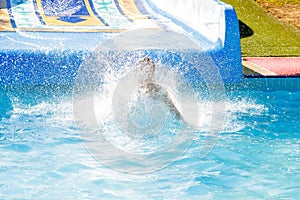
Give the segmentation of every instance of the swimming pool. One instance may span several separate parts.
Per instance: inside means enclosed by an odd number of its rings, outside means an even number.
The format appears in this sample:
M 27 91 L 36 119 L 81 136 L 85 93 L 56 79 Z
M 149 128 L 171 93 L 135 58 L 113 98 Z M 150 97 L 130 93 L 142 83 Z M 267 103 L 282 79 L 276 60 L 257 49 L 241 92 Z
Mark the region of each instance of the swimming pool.
M 17 86 L 1 87 L 1 115 L 2 119 L 0 125 L 0 199 L 54 199 L 58 198 L 73 199 L 209 199 L 298 199 L 300 195 L 300 109 L 300 78 L 253 79 L 244 79 L 242 84 L 226 86 L 227 95 L 224 127 L 217 144 L 205 158 L 199 158 L 199 149 L 205 139 L 205 134 L 198 132 L 194 132 L 195 136 L 191 145 L 183 155 L 166 167 L 151 173 L 135 174 L 118 172 L 104 165 L 85 148 L 83 140 L 79 133 L 74 119 L 73 110 L 72 86 Z M 209 107 L 211 100 L 203 101 L 203 106 Z M 209 117 L 203 123 L 208 123 Z

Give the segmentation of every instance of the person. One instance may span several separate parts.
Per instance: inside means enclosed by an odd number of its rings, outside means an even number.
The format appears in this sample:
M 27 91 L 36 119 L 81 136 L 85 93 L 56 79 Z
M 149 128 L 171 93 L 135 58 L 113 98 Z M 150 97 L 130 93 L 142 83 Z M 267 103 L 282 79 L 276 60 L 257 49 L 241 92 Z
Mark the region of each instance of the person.
M 184 119 L 182 115 L 175 105 L 170 96 L 167 90 L 164 88 L 159 84 L 154 82 L 153 79 L 155 71 L 155 64 L 150 58 L 146 57 L 136 63 L 137 70 L 141 73 L 139 77 L 139 81 L 142 85 L 143 88 L 145 88 L 145 94 L 151 96 L 149 97 L 155 98 L 162 97 L 162 100 L 166 103 L 170 110 L 170 111 L 174 113 L 178 119 Z

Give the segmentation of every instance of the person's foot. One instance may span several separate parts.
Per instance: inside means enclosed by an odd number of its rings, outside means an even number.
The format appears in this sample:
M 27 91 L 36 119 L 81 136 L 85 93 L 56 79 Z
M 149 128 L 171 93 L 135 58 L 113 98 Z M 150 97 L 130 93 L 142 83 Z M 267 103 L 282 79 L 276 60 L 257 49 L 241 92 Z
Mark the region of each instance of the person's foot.
M 152 80 L 154 74 L 155 68 L 155 64 L 150 58 L 146 57 L 144 58 L 138 62 L 137 62 L 136 66 L 138 71 L 141 72 L 142 72 L 141 77 L 141 81 L 145 83 L 149 83 L 153 81 Z

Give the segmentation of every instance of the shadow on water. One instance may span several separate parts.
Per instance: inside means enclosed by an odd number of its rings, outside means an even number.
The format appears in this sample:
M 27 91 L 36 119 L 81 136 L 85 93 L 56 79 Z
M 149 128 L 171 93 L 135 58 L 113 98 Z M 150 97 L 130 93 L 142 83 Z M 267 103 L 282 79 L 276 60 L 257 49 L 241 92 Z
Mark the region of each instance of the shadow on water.
M 239 26 L 240 34 L 240 38 L 244 38 L 252 36 L 254 34 L 253 29 L 246 24 L 239 20 Z
M 10 99 L 5 92 L 1 91 L 0 92 L 0 106 L 1 104 L 0 109 L 0 121 L 4 118 L 9 118 L 11 113 L 10 112 L 12 109 L 13 111 L 12 103 Z

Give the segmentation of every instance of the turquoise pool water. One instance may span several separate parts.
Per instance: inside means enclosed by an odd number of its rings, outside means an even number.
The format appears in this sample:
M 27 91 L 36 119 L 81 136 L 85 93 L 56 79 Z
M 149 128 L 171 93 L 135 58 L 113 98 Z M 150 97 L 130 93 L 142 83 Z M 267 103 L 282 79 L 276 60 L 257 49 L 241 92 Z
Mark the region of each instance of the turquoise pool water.
M 196 132 L 191 146 L 180 158 L 164 168 L 151 173 L 141 174 L 128 174 L 118 172 L 107 167 L 97 160 L 84 146 L 74 119 L 73 111 L 72 88 L 67 86 L 12 88 L 2 88 L 1 97 L 0 148 L 0 199 L 154 199 L 300 199 L 300 99 L 299 78 L 292 79 L 272 79 L 266 80 L 248 79 L 240 86 L 226 86 L 227 95 L 224 128 L 215 147 L 205 158 L 199 158 L 199 148 L 203 143 L 205 136 L 202 131 Z M 208 107 L 212 103 L 208 101 L 202 104 Z M 204 124 L 209 122 L 204 119 Z

